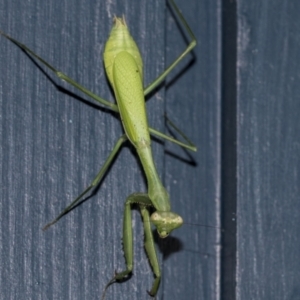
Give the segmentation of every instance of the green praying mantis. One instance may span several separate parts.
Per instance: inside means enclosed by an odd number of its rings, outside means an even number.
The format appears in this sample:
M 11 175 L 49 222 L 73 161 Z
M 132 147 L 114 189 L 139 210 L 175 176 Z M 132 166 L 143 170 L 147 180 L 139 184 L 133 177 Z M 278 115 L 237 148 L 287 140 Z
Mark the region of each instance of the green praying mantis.
M 125 134 L 119 138 L 101 169 L 89 186 L 68 206 L 51 222 L 44 227 L 44 231 L 55 223 L 72 209 L 91 191 L 98 186 L 124 142 L 129 141 L 135 148 L 142 165 L 147 181 L 148 193 L 135 193 L 128 196 L 125 202 L 123 221 L 123 245 L 126 264 L 126 269 L 120 272 L 116 272 L 114 276 L 105 287 L 102 297 L 104 299 L 107 288 L 113 283 L 125 280 L 131 275 L 133 268 L 133 239 L 131 213 L 131 208 L 134 204 L 139 206 L 143 221 L 145 240 L 145 249 L 155 276 L 149 295 L 155 297 L 159 288 L 161 278 L 161 274 L 157 257 L 151 224 L 155 226 L 160 237 L 165 238 L 174 230 L 183 224 L 183 219 L 177 214 L 171 211 L 171 206 L 169 196 L 159 177 L 152 155 L 150 135 L 154 135 L 196 152 L 196 147 L 180 132 L 186 142 L 182 142 L 164 134 L 148 126 L 145 104 L 145 97 L 157 87 L 180 61 L 195 47 L 196 43 L 195 37 L 189 26 L 173 0 L 168 0 L 178 18 L 186 30 L 191 41 L 187 47 L 169 67 L 144 89 L 143 84 L 143 67 L 142 60 L 139 50 L 128 29 L 124 18 L 114 18 L 114 24 L 104 49 L 104 64 L 107 77 L 114 92 L 117 104 L 108 101 L 92 93 L 69 77 L 56 69 L 26 46 L 2 32 L 0 33 L 54 72 L 56 76 L 72 85 L 82 92 L 109 109 L 120 114 Z

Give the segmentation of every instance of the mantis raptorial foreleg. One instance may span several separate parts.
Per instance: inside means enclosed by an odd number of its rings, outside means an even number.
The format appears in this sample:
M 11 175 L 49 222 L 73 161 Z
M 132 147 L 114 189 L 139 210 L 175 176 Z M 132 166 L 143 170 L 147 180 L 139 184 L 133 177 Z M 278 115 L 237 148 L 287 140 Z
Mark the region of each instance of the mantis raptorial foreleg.
M 196 148 L 174 124 L 170 123 L 173 128 L 180 133 L 187 143 L 183 143 L 148 126 L 144 97 L 156 88 L 166 77 L 171 71 L 196 45 L 195 37 L 173 0 L 168 0 L 191 39 L 190 43 L 187 47 L 170 66 L 147 87 L 143 89 L 143 66 L 138 47 L 130 35 L 124 18 L 114 18 L 114 24 L 105 47 L 104 56 L 104 61 L 106 74 L 115 94 L 117 104 L 112 103 L 92 93 L 69 77 L 55 68 L 23 44 L 0 31 L 0 33 L 43 64 L 52 71 L 61 79 L 67 82 L 102 105 L 120 114 L 125 134 L 120 137 L 101 169 L 91 184 L 68 206 L 50 223 L 43 228 L 46 229 L 75 207 L 83 198 L 89 192 L 99 184 L 120 148 L 125 141 L 129 140 L 135 148 L 142 165 L 147 181 L 148 189 L 147 193 L 136 193 L 129 196 L 125 203 L 123 226 L 123 240 L 126 263 L 126 269 L 115 274 L 104 289 L 103 300 L 108 286 L 116 281 L 122 281 L 131 274 L 133 266 L 133 243 L 131 217 L 131 206 L 135 204 L 139 205 L 143 219 L 145 238 L 145 248 L 155 276 L 153 284 L 149 294 L 154 297 L 158 290 L 161 276 L 153 239 L 151 224 L 155 226 L 161 239 L 167 237 L 171 231 L 181 226 L 183 221 L 179 215 L 171 211 L 169 196 L 158 175 L 152 155 L 150 133 L 158 136 L 196 152 Z M 155 211 L 150 214 L 149 209 Z
M 131 274 L 133 267 L 133 235 L 132 231 L 131 206 L 137 204 L 140 206 L 141 214 L 143 219 L 144 233 L 144 237 L 145 249 L 155 276 L 156 277 L 151 290 L 147 293 L 152 296 L 155 296 L 159 286 L 161 275 L 156 252 L 155 247 L 150 218 L 148 207 L 152 206 L 151 200 L 147 194 L 143 193 L 134 193 L 129 196 L 126 200 L 125 204 L 123 220 L 123 247 L 126 264 L 126 270 L 116 273 L 106 286 L 101 299 L 104 299 L 107 288 L 112 284 L 117 281 L 121 281 L 126 278 Z

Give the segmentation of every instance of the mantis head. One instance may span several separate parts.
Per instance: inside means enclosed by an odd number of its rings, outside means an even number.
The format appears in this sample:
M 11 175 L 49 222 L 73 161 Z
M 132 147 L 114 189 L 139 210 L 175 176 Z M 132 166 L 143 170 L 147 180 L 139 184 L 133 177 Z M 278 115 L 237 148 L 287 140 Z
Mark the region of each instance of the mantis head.
M 180 227 L 183 223 L 183 219 L 177 214 L 169 211 L 169 212 L 156 211 L 151 215 L 150 219 L 157 229 L 158 233 L 161 238 L 166 238 L 170 233 L 172 231 L 175 229 Z

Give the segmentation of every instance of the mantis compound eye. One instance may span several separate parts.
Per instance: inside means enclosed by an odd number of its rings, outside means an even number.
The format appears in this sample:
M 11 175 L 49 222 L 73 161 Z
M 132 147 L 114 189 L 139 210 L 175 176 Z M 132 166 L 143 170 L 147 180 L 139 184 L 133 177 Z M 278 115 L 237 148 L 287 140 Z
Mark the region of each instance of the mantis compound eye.
M 172 231 L 177 228 L 178 228 L 183 224 L 183 220 L 178 214 L 171 212 L 164 212 L 156 211 L 151 215 L 150 219 L 157 229 L 158 233 L 161 238 L 166 238 L 170 233 Z

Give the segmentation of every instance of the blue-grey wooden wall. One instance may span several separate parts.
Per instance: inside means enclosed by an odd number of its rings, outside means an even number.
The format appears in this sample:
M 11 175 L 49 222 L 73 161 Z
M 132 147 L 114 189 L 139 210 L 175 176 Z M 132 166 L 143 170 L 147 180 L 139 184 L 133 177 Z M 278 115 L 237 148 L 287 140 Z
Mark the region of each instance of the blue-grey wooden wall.
M 91 103 L 89 99 L 71 87 L 58 81 L 53 74 L 36 64 L 17 47 L 2 37 L 0 43 L 0 120 L 0 157 L 1 161 L 0 206 L 1 225 L 0 236 L 0 299 L 99 299 L 103 288 L 114 272 L 124 266 L 121 238 L 123 204 L 126 196 L 133 192 L 146 190 L 145 180 L 134 151 L 128 145 L 122 149 L 96 195 L 70 213 L 45 233 L 40 229 L 51 220 L 90 183 L 122 131 L 118 117 Z M 162 88 L 147 102 L 150 125 L 165 132 L 164 112 L 185 131 L 198 147 L 198 153 L 190 153 L 172 144 L 152 142 L 159 171 L 170 193 L 174 211 L 180 213 L 186 222 L 198 225 L 185 225 L 169 238 L 159 243 L 163 280 L 157 299 L 220 299 L 220 230 L 199 225 L 210 225 L 220 227 L 220 168 L 221 22 L 221 1 L 177 0 L 198 40 L 197 47 L 173 73 Z M 124 15 L 144 57 L 145 83 L 151 82 L 186 46 L 186 39 L 163 0 L 110 1 L 104 0 L 93 1 L 77 0 L 71 1 L 5 0 L 0 2 L 0 29 L 27 45 L 48 61 L 92 91 L 109 100 L 114 101 L 103 71 L 102 57 L 103 47 L 111 27 L 113 15 Z M 110 286 L 106 299 L 147 299 L 146 290 L 151 287 L 153 276 L 143 249 L 143 235 L 139 213 L 134 209 L 135 253 L 134 276 L 127 282 Z M 56 83 L 62 88 L 57 90 Z
M 236 1 L 176 0 L 198 38 L 197 48 L 172 74 L 161 89 L 147 102 L 150 124 L 163 131 L 167 131 L 162 117 L 165 111 L 198 146 L 198 153 L 189 153 L 172 144 L 152 142 L 159 171 L 170 193 L 174 211 L 179 212 L 188 223 L 217 226 L 225 230 L 186 225 L 158 244 L 164 277 L 157 299 L 256 299 L 299 299 L 300 289 L 299 235 L 300 215 L 299 195 L 300 141 L 299 128 L 300 94 L 298 57 L 300 52 L 300 3 L 296 0 Z M 146 190 L 143 174 L 132 147 L 127 146 L 122 149 L 96 195 L 77 208 L 46 232 L 41 231 L 42 226 L 54 217 L 87 186 L 102 164 L 121 132 L 118 117 L 90 103 L 88 98 L 58 80 L 49 72 L 45 73 L 19 49 L 2 37 L 0 43 L 0 146 L 1 173 L 0 194 L 0 299 L 99 299 L 104 286 L 115 270 L 124 267 L 121 239 L 123 202 L 129 193 Z M 185 47 L 186 42 L 164 1 L 88 1 L 78 0 L 70 1 L 6 0 L 0 2 L 0 29 L 26 44 L 47 60 L 97 94 L 114 101 L 103 72 L 102 52 L 114 15 L 125 15 L 132 33 L 143 53 L 145 68 L 145 83 L 149 83 Z M 106 299 L 148 299 L 146 292 L 152 284 L 152 273 L 143 249 L 143 236 L 139 212 L 134 210 L 135 247 L 135 274 L 128 282 L 112 285 Z M 65 90 L 58 90 L 54 84 L 59 83 Z
M 300 55 L 300 2 L 295 0 L 255 1 L 242 0 L 237 3 L 238 28 L 237 85 L 237 201 L 237 261 L 236 274 L 237 282 L 236 291 L 237 299 L 285 299 L 289 300 L 300 299 L 300 171 L 300 73 L 299 69 Z
M 299 133 L 300 89 L 299 55 L 300 51 L 300 21 L 299 16 L 300 4 L 297 0 L 253 1 L 222 1 L 222 61 L 221 166 L 221 216 L 223 232 L 221 242 L 221 299 L 300 299 L 300 261 L 299 257 L 300 241 L 299 235 L 300 221 L 300 137 Z

